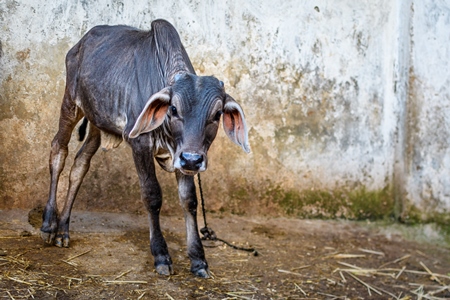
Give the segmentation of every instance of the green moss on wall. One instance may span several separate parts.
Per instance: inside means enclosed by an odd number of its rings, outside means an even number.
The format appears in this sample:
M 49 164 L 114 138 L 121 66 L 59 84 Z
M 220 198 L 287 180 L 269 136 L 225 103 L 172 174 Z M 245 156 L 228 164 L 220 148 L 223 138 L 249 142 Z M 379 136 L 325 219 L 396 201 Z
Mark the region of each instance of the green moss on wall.
M 408 206 L 410 207 L 405 207 L 403 212 L 399 219 L 403 223 L 413 226 L 426 223 L 435 223 L 441 233 L 445 235 L 450 244 L 450 212 L 445 211 L 443 212 L 425 212 L 421 210 L 414 206 Z
M 388 186 L 380 190 L 368 190 L 364 187 L 357 190 L 350 192 L 348 196 L 351 204 L 351 210 L 354 214 L 356 219 L 382 219 L 388 217 L 392 217 L 394 214 L 394 198 L 391 190 Z
M 391 190 L 387 187 L 383 189 L 373 191 L 367 190 L 364 186 L 356 190 L 348 191 L 341 189 L 332 191 L 318 190 L 306 190 L 301 192 L 292 190 L 286 191 L 277 190 L 279 197 L 278 203 L 283 212 L 289 215 L 311 218 L 341 218 L 361 220 L 366 219 L 373 220 L 387 218 L 393 216 L 394 206 L 394 200 Z
M 404 210 L 403 214 L 397 218 L 394 213 L 395 203 L 392 189 L 389 186 L 379 190 L 369 190 L 365 187 L 361 187 L 354 190 L 337 189 L 333 191 L 317 190 L 307 190 L 301 191 L 289 190 L 285 191 L 280 188 L 271 189 L 266 192 L 266 196 L 277 202 L 283 214 L 305 218 L 342 218 L 354 220 L 376 220 L 399 221 L 410 226 L 422 226 L 425 224 L 435 224 L 439 232 L 443 235 L 444 239 L 450 242 L 450 213 L 445 211 L 438 213 L 427 213 L 414 206 L 411 206 Z

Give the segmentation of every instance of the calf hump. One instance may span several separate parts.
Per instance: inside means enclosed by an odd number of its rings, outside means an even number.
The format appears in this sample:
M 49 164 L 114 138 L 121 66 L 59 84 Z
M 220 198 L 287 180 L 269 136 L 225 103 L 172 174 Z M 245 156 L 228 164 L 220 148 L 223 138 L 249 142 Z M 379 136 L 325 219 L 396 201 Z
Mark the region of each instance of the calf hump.
M 163 19 L 159 19 L 152 22 L 151 29 L 155 43 L 156 56 L 159 61 L 159 66 L 162 68 L 161 73 L 165 78 L 169 85 L 173 84 L 175 74 L 182 72 L 186 72 L 195 74 L 195 71 L 187 53 L 182 43 L 178 33 L 172 24 Z

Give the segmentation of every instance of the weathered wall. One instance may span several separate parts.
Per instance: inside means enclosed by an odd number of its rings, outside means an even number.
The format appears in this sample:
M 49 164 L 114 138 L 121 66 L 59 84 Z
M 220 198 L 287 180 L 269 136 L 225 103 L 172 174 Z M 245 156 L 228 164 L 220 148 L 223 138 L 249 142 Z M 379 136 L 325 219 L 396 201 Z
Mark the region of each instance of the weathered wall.
M 427 212 L 437 211 L 450 213 L 450 3 L 446 1 L 415 1 L 412 7 L 410 32 L 411 36 L 411 42 L 409 84 L 409 95 L 406 106 L 407 110 L 407 123 L 405 161 L 406 172 L 405 181 L 405 198 L 411 201 L 405 205 L 414 205 Z
M 225 82 L 227 92 L 235 97 L 244 108 L 250 128 L 251 155 L 247 155 L 220 134 L 210 152 L 210 167 L 203 177 L 209 207 L 215 210 L 225 209 L 235 212 L 277 210 L 296 214 L 359 217 L 388 214 L 394 207 L 393 198 L 397 201 L 397 214 L 407 217 L 415 206 L 428 213 L 447 213 L 450 208 L 450 154 L 448 148 L 450 130 L 449 93 L 449 4 L 437 1 L 387 0 L 372 1 L 368 4 L 356 1 L 268 1 L 124 1 L 116 0 L 88 1 L 6 1 L 0 3 L 2 57 L 1 62 L 0 160 L 1 166 L 0 207 L 30 207 L 46 201 L 49 180 L 47 163 L 50 142 L 55 132 L 65 82 L 64 57 L 69 48 L 91 27 L 98 24 L 128 24 L 147 30 L 152 20 L 164 17 L 175 25 L 198 73 L 202 75 L 214 75 Z M 123 146 L 108 153 L 99 152 L 80 192 L 76 208 L 141 210 L 138 184 L 128 147 Z M 177 200 L 173 176 L 159 172 L 169 207 L 175 207 Z M 79 145 L 74 141 L 70 149 L 73 154 Z M 62 181 L 61 190 L 67 185 Z

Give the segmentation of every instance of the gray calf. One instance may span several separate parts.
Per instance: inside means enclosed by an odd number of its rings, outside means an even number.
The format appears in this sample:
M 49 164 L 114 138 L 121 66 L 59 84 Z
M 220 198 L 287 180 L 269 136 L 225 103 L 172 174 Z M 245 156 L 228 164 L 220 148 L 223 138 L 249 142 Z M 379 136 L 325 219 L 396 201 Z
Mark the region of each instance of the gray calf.
M 180 201 L 184 211 L 186 225 L 188 252 L 191 262 L 191 271 L 199 277 L 209 277 L 208 267 L 199 235 L 196 219 L 197 201 L 193 175 L 207 169 L 207 152 L 216 135 L 222 116 L 224 130 L 231 140 L 242 147 L 244 151 L 249 152 L 247 129 L 243 111 L 236 101 L 225 92 L 223 83 L 211 76 L 197 76 L 175 29 L 171 24 L 163 20 L 155 20 L 149 32 L 125 26 L 97 26 L 90 30 L 68 53 L 66 59 L 66 87 L 60 114 L 59 129 L 53 140 L 49 159 L 51 178 L 49 198 L 44 211 L 41 235 L 45 242 L 61 247 L 69 247 L 69 228 L 71 209 L 82 181 L 89 168 L 91 159 L 101 144 L 106 148 L 117 147 L 123 139 L 131 146 L 134 162 L 140 181 L 141 197 L 149 213 L 150 233 L 150 246 L 158 274 L 169 275 L 173 273 L 172 263 L 159 223 L 159 214 L 162 203 L 161 189 L 155 174 L 154 158 L 165 170 L 176 173 Z M 77 154 L 70 173 L 70 182 L 62 213 L 58 213 L 56 198 L 58 181 L 68 153 L 68 145 L 74 126 L 83 118 L 82 131 L 89 124 L 87 136 L 83 145 Z

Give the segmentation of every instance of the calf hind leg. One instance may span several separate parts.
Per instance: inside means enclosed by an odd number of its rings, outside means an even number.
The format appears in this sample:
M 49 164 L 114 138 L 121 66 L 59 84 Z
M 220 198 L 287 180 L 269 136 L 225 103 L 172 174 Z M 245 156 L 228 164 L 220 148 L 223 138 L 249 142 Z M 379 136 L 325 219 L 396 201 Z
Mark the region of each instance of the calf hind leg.
M 101 143 L 101 135 L 100 130 L 91 124 L 90 126 L 88 135 L 85 142 L 76 155 L 70 174 L 69 181 L 69 187 L 65 203 L 60 217 L 57 234 L 55 242 L 55 245 L 59 247 L 69 247 L 69 232 L 70 216 L 73 205 L 75 199 L 84 177 L 89 169 L 91 159 L 98 149 Z
M 49 163 L 50 174 L 51 180 L 48 200 L 43 213 L 43 223 L 41 229 L 41 238 L 47 243 L 52 244 L 55 239 L 58 227 L 58 212 L 56 199 L 57 195 L 57 190 L 59 178 L 61 173 L 64 168 L 66 158 L 68 154 L 68 144 L 70 140 L 72 132 L 77 123 L 81 119 L 82 114 L 76 105 L 71 101 L 69 96 L 66 94 L 63 100 L 59 121 L 59 129 L 52 142 Z

